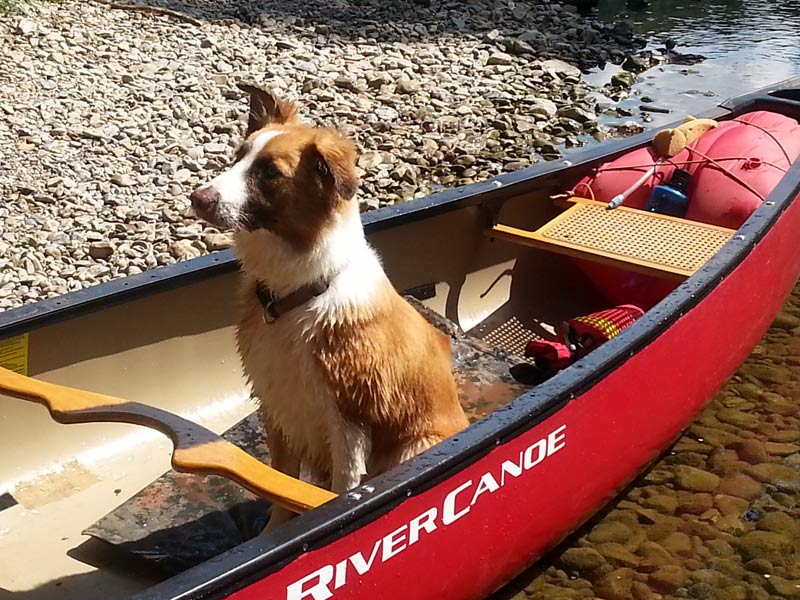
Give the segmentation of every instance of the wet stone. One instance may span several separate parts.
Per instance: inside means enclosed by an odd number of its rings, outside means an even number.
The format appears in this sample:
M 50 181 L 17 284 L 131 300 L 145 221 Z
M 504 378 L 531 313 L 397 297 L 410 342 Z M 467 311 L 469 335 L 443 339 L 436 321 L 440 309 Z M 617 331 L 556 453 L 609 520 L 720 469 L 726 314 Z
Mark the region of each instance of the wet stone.
M 685 585 L 688 579 L 687 574 L 684 568 L 678 565 L 666 565 L 659 568 L 648 576 L 648 582 L 655 591 L 668 594 Z
M 707 493 L 685 493 L 679 492 L 678 497 L 678 501 L 676 509 L 677 513 L 682 514 L 700 515 L 712 508 L 713 502 L 711 494 Z
M 774 567 L 771 562 L 765 559 L 760 558 L 756 558 L 746 562 L 745 567 L 749 570 L 756 573 L 763 574 L 772 574 L 774 571 Z
M 782 311 L 777 314 L 772 323 L 771 327 L 787 330 L 792 330 L 800 327 L 800 317 L 783 311 Z
M 675 467 L 676 483 L 677 486 L 686 490 L 702 492 L 712 492 L 719 486 L 720 482 L 719 476 L 703 470 L 689 466 L 683 465 Z
M 769 459 L 768 453 L 763 442 L 756 439 L 747 439 L 739 443 L 735 448 L 737 454 L 741 460 L 753 464 L 765 462 Z
M 615 521 L 601 522 L 595 527 L 587 537 L 590 542 L 597 544 L 608 542 L 624 543 L 632 536 L 632 532 L 630 528 L 621 522 Z
M 766 590 L 783 598 L 788 598 L 793 599 L 800 598 L 800 579 L 794 580 L 788 580 L 773 574 L 766 581 Z
M 559 560 L 563 564 L 565 568 L 572 569 L 581 572 L 590 571 L 605 563 L 605 558 L 596 550 L 592 548 L 570 548 L 561 555 Z
M 631 590 L 634 580 L 634 573 L 633 569 L 627 568 L 621 568 L 610 572 L 595 583 L 594 588 L 595 593 L 601 598 L 608 600 L 628 600 L 631 596 Z
M 656 542 L 648 541 L 644 541 L 640 546 L 636 553 L 644 558 L 644 560 L 656 566 L 661 566 L 675 563 L 675 558 L 662 546 Z
M 713 496 L 714 505 L 722 515 L 740 515 L 744 513 L 749 506 L 750 502 L 742 497 L 720 493 Z M 758 491 L 756 496 L 761 495 L 761 486 L 753 480 L 750 480 L 757 485 Z M 720 487 L 720 492 L 725 483 L 724 480 Z
M 620 543 L 607 542 L 596 545 L 596 549 L 603 557 L 616 565 L 630 567 L 638 565 L 642 560 Z
M 788 456 L 795 453 L 800 452 L 800 446 L 796 444 L 786 443 L 767 442 L 764 444 L 767 454 L 778 456 Z
M 782 534 L 793 540 L 800 544 L 800 521 L 783 512 L 768 512 L 759 520 L 757 526 L 759 529 Z M 800 546 L 797 550 L 800 551 Z
M 750 375 L 766 383 L 783 383 L 789 380 L 789 374 L 784 370 L 782 370 L 775 365 L 757 363 L 755 364 L 745 364 L 739 369 L 743 374 Z
M 717 411 L 717 416 L 720 421 L 724 423 L 728 423 L 732 425 L 746 429 L 753 429 L 758 426 L 759 422 L 758 417 L 753 414 L 730 408 L 722 408 Z
M 664 514 L 673 515 L 678 507 L 679 502 L 677 496 L 666 494 L 657 494 L 645 500 L 642 504 L 646 507 L 655 509 Z
M 767 531 L 751 531 L 733 542 L 745 562 L 755 559 L 762 559 L 770 561 L 774 565 L 783 565 L 794 559 L 796 550 L 795 546 L 790 539 L 781 534 Z
M 765 483 L 779 483 L 794 488 L 800 485 L 800 471 L 785 465 L 774 463 L 761 463 L 763 464 L 754 465 L 748 468 L 746 472 L 756 480 Z

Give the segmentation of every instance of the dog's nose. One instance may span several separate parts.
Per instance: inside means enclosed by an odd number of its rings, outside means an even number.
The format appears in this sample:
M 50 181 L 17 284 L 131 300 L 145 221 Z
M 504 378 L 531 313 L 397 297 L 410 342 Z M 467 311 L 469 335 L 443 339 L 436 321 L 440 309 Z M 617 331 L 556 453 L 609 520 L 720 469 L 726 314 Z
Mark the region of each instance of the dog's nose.
M 191 203 L 194 209 L 198 211 L 207 212 L 213 209 L 220 202 L 220 195 L 218 191 L 211 186 L 199 188 L 193 191 L 190 196 Z

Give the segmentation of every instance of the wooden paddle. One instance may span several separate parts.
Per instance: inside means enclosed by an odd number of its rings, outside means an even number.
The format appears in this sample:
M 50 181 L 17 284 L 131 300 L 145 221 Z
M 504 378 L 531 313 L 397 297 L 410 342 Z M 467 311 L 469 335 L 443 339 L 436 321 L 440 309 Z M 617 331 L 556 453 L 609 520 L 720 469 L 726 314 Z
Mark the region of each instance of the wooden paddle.
M 0 390 L 11 396 L 40 403 L 47 407 L 53 419 L 59 423 L 122 422 L 150 427 L 158 430 L 170 437 L 173 443 L 172 465 L 178 471 L 215 474 L 230 478 L 255 494 L 299 513 L 312 509 L 336 497 L 333 493 L 284 474 L 266 465 L 254 457 L 207 429 L 168 411 L 136 402 L 130 402 L 114 397 L 40 381 L 0 367 Z

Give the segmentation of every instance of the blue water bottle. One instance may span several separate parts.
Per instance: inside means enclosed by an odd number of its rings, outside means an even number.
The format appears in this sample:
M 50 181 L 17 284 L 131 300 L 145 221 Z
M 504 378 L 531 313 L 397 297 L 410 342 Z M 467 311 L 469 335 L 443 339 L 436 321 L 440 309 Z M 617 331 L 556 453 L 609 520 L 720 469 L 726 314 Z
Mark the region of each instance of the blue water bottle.
M 645 208 L 647 211 L 683 218 L 687 211 L 689 203 L 689 199 L 687 195 L 687 190 L 692 177 L 688 171 L 681 169 L 676 169 L 668 183 L 655 186 L 652 191 Z

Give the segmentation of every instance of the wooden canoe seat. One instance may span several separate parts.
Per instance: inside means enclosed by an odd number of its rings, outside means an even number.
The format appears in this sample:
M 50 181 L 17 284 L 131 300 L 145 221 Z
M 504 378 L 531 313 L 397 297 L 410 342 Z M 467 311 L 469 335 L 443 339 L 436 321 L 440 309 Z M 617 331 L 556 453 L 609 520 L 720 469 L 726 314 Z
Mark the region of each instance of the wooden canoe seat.
M 734 230 L 625 207 L 608 210 L 604 203 L 581 198 L 572 198 L 570 207 L 558 216 L 534 232 L 500 224 L 494 226 L 489 233 L 491 237 L 504 240 L 663 278 L 682 280 L 690 276 L 714 255 L 735 234 Z

